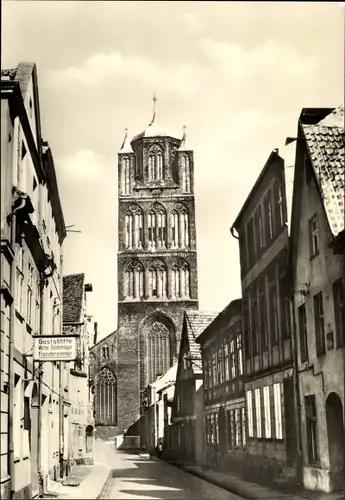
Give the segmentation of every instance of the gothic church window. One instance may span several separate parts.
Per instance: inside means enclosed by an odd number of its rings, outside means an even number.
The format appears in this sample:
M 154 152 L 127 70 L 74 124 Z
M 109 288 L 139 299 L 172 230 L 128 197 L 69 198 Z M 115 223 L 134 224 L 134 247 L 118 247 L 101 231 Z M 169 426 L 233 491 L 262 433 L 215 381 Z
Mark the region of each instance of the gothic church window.
M 148 243 L 149 249 L 166 248 L 167 231 L 166 227 L 166 223 L 167 219 L 166 212 L 163 206 L 158 204 L 156 204 L 148 210 Z
M 159 321 L 155 321 L 150 328 L 147 335 L 148 363 L 148 368 L 149 372 L 148 374 L 149 384 L 156 380 L 157 376 L 165 373 L 170 366 L 170 337 L 168 328 L 164 324 Z
M 185 155 L 183 155 L 182 160 L 182 188 L 183 192 L 190 193 L 191 189 L 191 177 L 190 164 L 190 160 L 189 156 Z
M 105 367 L 96 376 L 96 392 L 95 396 L 96 424 L 115 425 L 116 423 L 116 408 L 117 386 L 116 379 L 113 373 L 109 369 Z
M 124 296 L 128 298 L 135 299 L 143 298 L 144 294 L 144 269 L 142 265 L 139 261 L 135 260 L 129 263 L 125 271 L 124 284 Z
M 149 293 L 150 297 L 155 298 L 167 298 L 167 271 L 164 262 L 157 260 L 152 263 L 149 269 Z
M 172 296 L 175 298 L 190 298 L 190 270 L 188 265 L 186 261 L 181 260 L 172 266 L 172 274 L 171 278 L 172 286 Z
M 189 218 L 187 209 L 182 205 L 177 205 L 171 213 L 171 220 L 172 242 L 172 248 L 184 248 L 189 246 Z
M 125 247 L 129 249 L 138 248 L 143 248 L 143 241 L 144 237 L 143 230 L 143 214 L 141 208 L 137 205 L 131 205 L 128 209 L 125 216 Z
M 158 146 L 153 146 L 150 150 L 148 158 L 148 181 L 159 181 L 164 180 L 163 163 L 163 154 L 161 150 Z
M 109 346 L 103 346 L 102 349 L 102 358 L 105 359 L 109 359 Z
M 129 158 L 126 157 L 122 159 L 122 167 L 121 186 L 121 190 L 122 194 L 129 194 L 130 192 L 130 165 Z

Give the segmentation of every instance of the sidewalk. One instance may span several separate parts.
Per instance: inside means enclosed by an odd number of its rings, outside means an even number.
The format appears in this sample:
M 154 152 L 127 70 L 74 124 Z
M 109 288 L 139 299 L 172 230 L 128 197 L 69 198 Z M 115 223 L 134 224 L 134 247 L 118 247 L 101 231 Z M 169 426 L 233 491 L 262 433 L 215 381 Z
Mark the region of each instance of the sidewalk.
M 344 493 L 328 493 L 316 492 L 305 490 L 298 490 L 291 492 L 275 490 L 258 484 L 246 481 L 232 474 L 219 472 L 210 470 L 197 465 L 185 465 L 171 461 L 170 463 L 196 476 L 231 492 L 236 494 L 241 497 L 247 499 L 256 500 L 260 499 L 264 500 L 268 499 L 273 500 L 283 499 L 296 500 L 344 500 Z
M 111 468 L 107 463 L 95 462 L 93 466 L 80 466 L 72 468 L 70 477 L 62 482 L 58 482 L 50 481 L 48 488 L 47 495 L 43 497 L 50 500 L 53 496 L 59 500 L 71 499 L 84 499 L 95 500 L 100 496 L 103 488 L 108 479 L 111 474 Z

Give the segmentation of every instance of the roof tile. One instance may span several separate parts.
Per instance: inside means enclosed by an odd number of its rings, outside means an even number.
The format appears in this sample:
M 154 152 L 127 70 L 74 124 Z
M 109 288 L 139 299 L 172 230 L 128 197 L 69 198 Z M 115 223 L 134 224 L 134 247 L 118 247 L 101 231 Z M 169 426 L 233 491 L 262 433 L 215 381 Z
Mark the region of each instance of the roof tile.
M 335 236 L 344 229 L 344 176 L 345 172 L 344 161 L 344 106 L 342 105 L 336 109 L 317 124 L 315 125 L 303 125 L 303 128 L 308 148 L 312 162 L 321 191 L 326 213 L 332 233 Z

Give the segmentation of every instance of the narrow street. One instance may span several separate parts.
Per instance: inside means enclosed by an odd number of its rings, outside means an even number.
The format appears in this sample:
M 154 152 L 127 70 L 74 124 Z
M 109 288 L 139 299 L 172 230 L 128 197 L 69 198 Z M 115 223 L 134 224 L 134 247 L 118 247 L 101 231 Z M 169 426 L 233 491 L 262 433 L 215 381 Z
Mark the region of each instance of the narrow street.
M 184 499 L 197 500 L 209 499 L 218 500 L 242 500 L 238 496 L 216 486 L 156 458 L 146 459 L 137 454 L 131 454 L 114 450 L 113 444 L 97 442 L 96 447 L 96 454 L 99 461 L 104 460 L 112 469 L 112 477 L 108 482 L 100 498 L 107 499 L 128 500 L 133 499 L 152 500 L 180 500 Z

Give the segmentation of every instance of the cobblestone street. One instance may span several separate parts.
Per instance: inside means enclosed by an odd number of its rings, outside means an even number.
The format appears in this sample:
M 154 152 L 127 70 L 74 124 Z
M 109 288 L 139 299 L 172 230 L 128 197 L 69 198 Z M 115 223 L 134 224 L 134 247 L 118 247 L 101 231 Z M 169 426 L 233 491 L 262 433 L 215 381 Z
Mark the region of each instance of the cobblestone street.
M 131 454 L 115 451 L 112 444 L 104 445 L 99 443 L 98 447 L 102 447 L 107 446 L 107 463 L 112 467 L 112 473 L 104 489 L 100 498 L 107 499 L 117 499 L 122 500 L 127 499 L 164 500 L 162 499 L 177 500 L 187 499 L 196 500 L 210 499 L 219 500 L 240 500 L 240 497 L 218 487 L 162 461 L 155 459 L 146 459 L 137 454 Z

